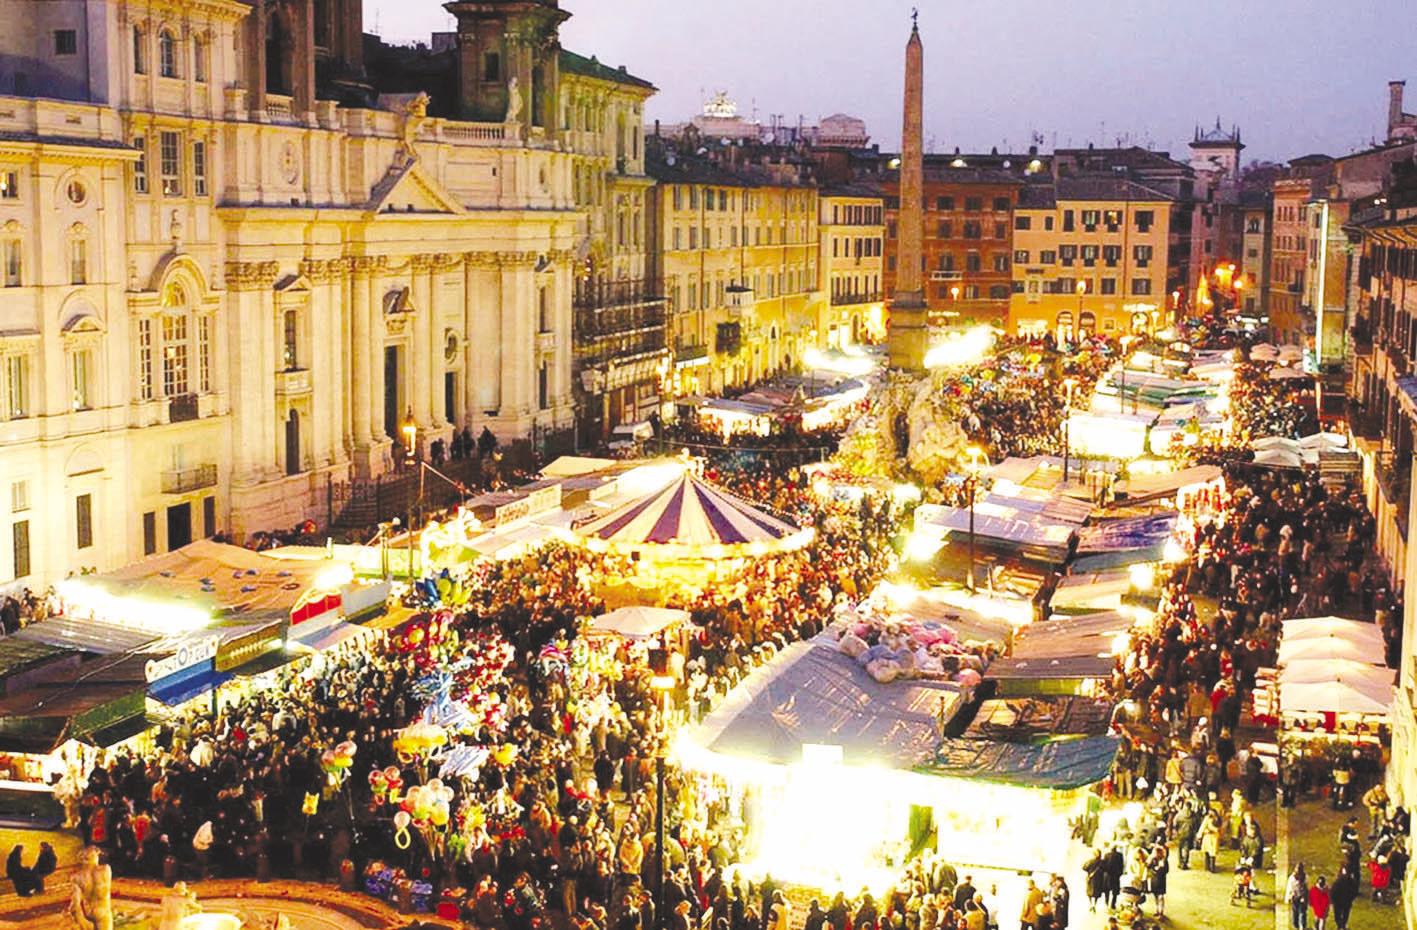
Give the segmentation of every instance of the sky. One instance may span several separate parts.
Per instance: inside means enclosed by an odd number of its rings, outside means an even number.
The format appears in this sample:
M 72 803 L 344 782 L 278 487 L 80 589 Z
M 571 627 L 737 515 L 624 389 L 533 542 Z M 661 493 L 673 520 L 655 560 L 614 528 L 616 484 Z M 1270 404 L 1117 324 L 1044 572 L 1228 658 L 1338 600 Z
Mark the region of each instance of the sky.
M 912 6 L 918 6 L 925 51 L 926 151 L 1022 150 L 1039 133 L 1045 148 L 1139 143 L 1184 158 L 1195 125 L 1238 124 L 1247 147 L 1243 158 L 1281 161 L 1316 151 L 1339 156 L 1365 146 L 1385 132 L 1388 80 L 1411 79 L 1405 110 L 1417 112 L 1417 3 L 1410 0 L 815 0 L 560 0 L 573 16 L 561 29 L 563 46 L 648 79 L 660 89 L 647 109 L 648 121 L 681 122 L 700 111 L 704 99 L 720 89 L 766 124 L 775 113 L 791 124 L 840 112 L 860 117 L 883 150 L 899 146 L 903 60 Z M 393 41 L 426 40 L 430 32 L 452 28 L 439 0 L 365 0 L 365 29 Z

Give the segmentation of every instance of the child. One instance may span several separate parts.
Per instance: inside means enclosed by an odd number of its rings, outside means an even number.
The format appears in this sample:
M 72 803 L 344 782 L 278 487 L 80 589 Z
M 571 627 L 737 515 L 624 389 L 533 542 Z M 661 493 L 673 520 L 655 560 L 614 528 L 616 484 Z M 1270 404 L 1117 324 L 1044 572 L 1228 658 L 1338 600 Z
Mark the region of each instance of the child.
M 1250 907 L 1250 901 L 1253 895 L 1253 874 L 1250 866 L 1245 865 L 1238 868 L 1236 872 L 1235 885 L 1231 898 L 1231 904 L 1243 897 L 1246 907 Z

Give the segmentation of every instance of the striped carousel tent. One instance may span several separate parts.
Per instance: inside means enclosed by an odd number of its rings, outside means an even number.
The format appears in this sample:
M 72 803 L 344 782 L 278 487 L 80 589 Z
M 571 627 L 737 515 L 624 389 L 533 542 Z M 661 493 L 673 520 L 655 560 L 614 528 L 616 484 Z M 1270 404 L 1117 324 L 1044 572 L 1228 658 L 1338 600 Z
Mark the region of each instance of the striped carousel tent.
M 575 541 L 593 550 L 661 560 L 711 560 L 751 557 L 793 550 L 806 545 L 813 537 L 813 529 L 803 529 L 771 515 L 687 472 L 666 486 L 574 529 Z

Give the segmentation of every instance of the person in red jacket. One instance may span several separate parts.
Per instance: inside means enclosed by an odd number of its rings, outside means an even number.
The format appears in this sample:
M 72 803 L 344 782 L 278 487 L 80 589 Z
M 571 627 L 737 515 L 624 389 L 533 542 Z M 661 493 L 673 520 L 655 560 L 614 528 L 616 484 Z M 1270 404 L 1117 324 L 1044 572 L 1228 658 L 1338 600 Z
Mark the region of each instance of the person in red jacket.
M 1309 905 L 1314 917 L 1314 930 L 1325 930 L 1331 902 L 1329 890 L 1325 878 L 1320 875 L 1308 892 Z

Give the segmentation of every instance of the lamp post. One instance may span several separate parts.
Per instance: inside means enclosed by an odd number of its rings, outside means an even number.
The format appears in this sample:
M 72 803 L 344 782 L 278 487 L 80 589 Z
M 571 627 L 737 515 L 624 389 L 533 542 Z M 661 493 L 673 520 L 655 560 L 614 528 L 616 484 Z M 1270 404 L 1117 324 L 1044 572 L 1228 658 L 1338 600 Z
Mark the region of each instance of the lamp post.
M 401 428 L 401 432 L 404 442 L 404 462 L 406 466 L 413 465 L 417 459 L 417 438 L 418 428 L 410 407 Z M 407 577 L 411 586 L 414 580 L 414 513 L 415 501 L 411 498 L 408 506 L 407 539 Z
M 1077 314 L 1074 323 L 1074 343 L 1080 342 L 1082 335 L 1082 323 L 1081 318 L 1083 311 L 1084 301 L 1084 297 L 1087 291 L 1087 279 L 1078 279 L 1075 289 L 1077 297 Z
M 1076 384 L 1076 379 L 1071 377 L 1064 380 L 1066 392 L 1063 427 L 1065 444 L 1062 482 L 1065 491 L 1069 478 L 1070 454 L 1070 424 L 1071 400 L 1074 388 Z
M 976 558 L 975 503 L 978 479 L 982 471 L 982 464 L 985 460 L 983 451 L 977 446 L 970 446 L 967 450 L 967 455 L 965 488 L 968 501 L 969 519 L 969 550 L 968 589 L 972 592 L 976 591 L 975 570 Z

